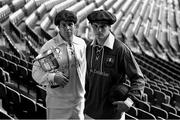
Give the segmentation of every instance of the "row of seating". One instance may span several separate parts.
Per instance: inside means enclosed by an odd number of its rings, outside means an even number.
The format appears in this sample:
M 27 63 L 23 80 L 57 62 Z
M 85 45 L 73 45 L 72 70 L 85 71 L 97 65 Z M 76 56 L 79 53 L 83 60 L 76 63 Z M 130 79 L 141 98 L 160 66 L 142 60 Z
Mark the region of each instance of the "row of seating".
M 40 104 L 35 101 L 36 100 L 31 99 L 25 95 L 19 92 L 13 88 L 9 87 L 8 85 L 1 83 L 0 84 L 1 93 L 0 96 L 1 98 L 3 103 L 3 107 L 7 112 L 8 114 L 14 118 L 19 119 L 46 119 L 46 107 L 44 107 Z
M 29 92 L 31 90 L 35 89 L 37 84 L 33 79 L 31 73 L 32 75 L 32 63 L 25 60 L 19 58 L 13 55 L 9 54 L 5 52 L 0 52 L 2 53 L 0 57 L 0 64 L 1 62 L 0 66 L 1 66 L 3 70 L 8 72 L 11 79 L 13 81 L 17 83 L 17 87 L 19 88 L 21 84 L 27 88 L 27 92 Z M 20 72 L 17 72 L 18 71 Z
M 142 105 L 138 107 L 140 108 L 131 107 L 129 111 L 128 110 L 127 114 L 133 116 L 134 118 L 132 119 L 150 119 L 154 120 L 158 119 L 162 120 L 167 119 L 180 119 L 180 116 L 174 113 L 173 112 L 174 108 L 173 110 L 170 110 L 169 105 L 167 108 L 164 106 L 168 106 L 165 104 L 161 105 L 166 108 L 163 109 L 158 107 L 157 107 L 153 105 L 148 105 L 147 103 L 143 102 L 139 102 L 140 105 Z M 127 116 L 127 120 L 128 118 L 131 119 L 133 118 Z
M 158 52 L 155 45 L 157 44 L 162 47 L 161 48 L 163 51 L 161 51 L 163 54 L 164 48 L 165 49 L 167 49 L 163 42 L 164 39 L 157 36 L 162 36 L 164 33 L 161 28 L 161 27 L 157 27 L 158 24 L 160 25 L 161 26 L 161 23 L 153 21 L 155 18 L 159 18 L 158 17 L 156 14 L 152 16 L 154 18 L 152 19 L 151 20 L 149 16 L 147 20 L 148 13 L 148 9 L 147 10 L 142 10 L 148 8 L 150 8 L 150 6 L 147 1 L 142 4 L 142 9 L 140 6 L 139 8 L 140 12 L 141 13 L 137 12 L 139 17 L 136 20 L 135 16 L 133 19 L 133 14 L 127 14 L 127 17 L 123 18 L 126 20 L 121 19 L 122 24 L 119 24 L 119 27 L 116 28 L 119 28 L 115 30 L 116 34 L 120 34 L 121 36 L 122 32 L 127 40 L 127 43 L 129 43 L 130 48 L 133 48 L 133 44 L 136 49 L 138 48 L 143 52 L 148 55 L 148 51 L 154 54 L 158 54 Z M 167 55 L 166 59 L 170 59 L 173 61 L 178 62 L 178 56 L 175 55 L 178 54 L 178 50 L 179 48 L 177 40 L 177 32 L 179 31 L 176 31 L 174 35 L 174 32 L 168 32 L 166 33 L 170 36 L 169 38 L 167 37 L 166 39 L 169 39 L 170 42 L 165 41 L 167 45 L 169 45 L 171 50 L 167 53 Z M 149 37 L 142 34 L 146 26 L 150 31 L 151 29 L 155 32 L 154 36 L 155 34 L 156 39 L 149 39 Z M 154 12 L 156 13 L 158 8 L 160 8 L 158 5 L 157 7 L 154 1 L 153 7 L 151 4 L 151 10 L 150 14 L 151 16 L 153 11 Z M 137 35 L 134 33 L 136 32 L 131 30 L 138 30 L 138 37 L 131 36 L 134 35 L 132 34 Z M 152 28 L 149 28 L 149 23 L 152 23 Z M 171 27 L 168 28 L 168 30 L 171 31 Z M 152 49 L 152 48 L 153 46 L 156 49 L 150 50 Z M 148 43 L 146 47 L 145 45 L 144 42 L 145 43 Z M 134 24 L 134 29 L 132 29 L 132 27 Z M 152 47 L 148 46 L 149 45 L 149 42 Z M 174 53 L 170 51 L 172 51 L 177 51 Z M 153 26 L 153 23 L 159 23 L 157 24 L 154 24 Z M 162 34 L 157 34 L 160 32 Z M 147 12 L 145 13 L 144 11 L 145 11 Z M 149 49 L 147 49 L 147 48 L 151 48 Z M 136 2 L 138 3 L 137 0 Z M 165 18 L 164 20 L 166 20 Z M 151 34 L 150 36 L 152 36 Z M 154 44 L 153 42 L 154 40 Z M 145 47 L 143 47 L 144 45 Z M 164 58 L 163 56 L 162 58 Z M 144 23 L 146 24 L 143 24 Z M 147 29 L 146 30 L 147 32 Z

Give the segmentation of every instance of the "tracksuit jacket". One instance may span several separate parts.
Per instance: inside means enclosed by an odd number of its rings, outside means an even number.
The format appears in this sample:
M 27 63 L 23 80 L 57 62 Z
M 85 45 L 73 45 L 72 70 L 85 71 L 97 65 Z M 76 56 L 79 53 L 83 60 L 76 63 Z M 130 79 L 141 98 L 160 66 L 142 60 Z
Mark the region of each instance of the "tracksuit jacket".
M 131 82 L 131 87 L 129 91 L 128 96 L 133 100 L 134 97 L 141 97 L 142 95 L 145 83 L 144 80 L 143 75 L 131 51 L 124 43 L 117 39 L 116 39 L 112 33 L 111 32 L 109 36 L 107 39 L 104 44 L 104 47 L 97 45 L 97 44 L 96 40 L 94 40 L 89 44 L 87 46 L 86 56 L 87 60 L 87 67 L 86 88 L 86 92 L 85 113 L 91 117 L 97 119 L 113 118 L 117 117 L 117 112 L 111 101 L 109 99 L 109 95 L 111 87 L 117 84 L 121 84 L 125 82 L 125 76 L 126 74 Z
M 67 62 L 69 61 L 64 60 L 64 63 L 61 63 L 59 68 L 57 68 L 61 71 L 62 70 L 68 71 L 69 68 L 70 71 L 70 76 L 68 84 L 63 88 L 62 87 L 52 88 L 49 85 L 48 87 L 49 81 L 53 82 L 56 72 L 47 72 L 43 70 L 37 61 L 34 63 L 32 71 L 32 77 L 33 77 L 35 81 L 42 85 L 47 85 L 46 91 L 47 89 L 46 106 L 49 108 L 70 108 L 84 101 L 85 88 L 85 84 L 86 64 L 86 44 L 83 39 L 79 38 L 80 37 L 73 36 L 72 46 L 74 46 L 74 50 L 75 58 L 77 63 L 74 63 L 74 60 L 69 60 L 70 63 Z M 40 54 L 47 50 L 52 48 L 52 47 L 56 48 L 61 47 L 62 44 L 67 45 L 67 48 L 69 52 L 66 54 L 71 55 L 71 53 L 69 50 L 69 45 L 62 38 L 59 34 L 57 36 L 50 40 L 45 43 L 41 49 L 39 54 Z M 61 58 L 57 58 L 59 63 Z M 70 64 L 69 67 L 70 68 L 66 67 L 68 66 L 67 64 Z

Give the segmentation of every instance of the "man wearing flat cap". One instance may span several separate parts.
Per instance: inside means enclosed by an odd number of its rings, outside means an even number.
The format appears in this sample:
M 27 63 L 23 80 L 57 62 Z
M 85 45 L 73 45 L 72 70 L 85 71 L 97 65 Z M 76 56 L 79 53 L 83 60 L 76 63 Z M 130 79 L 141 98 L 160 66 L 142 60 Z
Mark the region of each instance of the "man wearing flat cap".
M 85 107 L 85 114 L 95 119 L 125 119 L 125 114 L 133 104 L 135 99 L 141 99 L 145 83 L 144 80 L 143 75 L 131 51 L 124 43 L 117 39 L 115 35 L 111 31 L 111 25 L 116 22 L 116 17 L 108 11 L 102 10 L 98 10 L 91 13 L 87 17 L 92 28 L 94 34 L 94 38 L 92 42 L 87 45 L 86 54 L 87 63 L 86 86 L 86 93 L 85 98 L 86 96 Z M 124 84 L 126 80 L 126 75 L 131 82 L 130 87 Z
M 42 85 L 46 87 L 47 93 L 46 99 L 47 115 L 47 119 L 79 119 L 84 120 L 84 103 L 85 85 L 86 63 L 86 44 L 84 40 L 74 35 L 75 25 L 77 21 L 77 17 L 73 12 L 66 10 L 62 10 L 55 16 L 54 23 L 59 29 L 58 35 L 53 38 L 45 43 L 40 50 L 39 54 L 36 59 L 33 65 L 32 75 L 35 81 Z

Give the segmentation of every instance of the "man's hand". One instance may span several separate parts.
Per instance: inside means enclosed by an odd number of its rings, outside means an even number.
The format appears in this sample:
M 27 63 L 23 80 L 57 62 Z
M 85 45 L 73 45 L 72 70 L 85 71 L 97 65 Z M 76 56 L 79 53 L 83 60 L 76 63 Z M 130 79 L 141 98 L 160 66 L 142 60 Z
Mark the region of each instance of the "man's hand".
M 62 87 L 63 87 L 68 84 L 69 80 L 68 78 L 64 76 L 62 72 L 57 72 L 55 76 L 54 77 L 54 82 L 61 86 Z
M 111 104 L 118 106 L 117 107 L 118 112 L 123 113 L 121 112 L 126 112 L 130 109 L 127 104 L 126 105 L 124 101 L 116 101 Z

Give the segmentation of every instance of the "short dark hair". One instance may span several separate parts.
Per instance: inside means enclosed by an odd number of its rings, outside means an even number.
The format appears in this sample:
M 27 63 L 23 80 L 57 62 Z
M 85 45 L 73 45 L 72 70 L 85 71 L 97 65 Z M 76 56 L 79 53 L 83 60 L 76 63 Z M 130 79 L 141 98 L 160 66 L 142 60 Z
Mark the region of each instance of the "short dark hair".
M 75 25 L 77 21 L 77 16 L 71 11 L 65 10 L 60 11 L 55 17 L 54 22 L 55 25 L 59 25 L 60 21 L 63 21 L 61 20 L 65 21 L 69 21 L 74 23 Z

